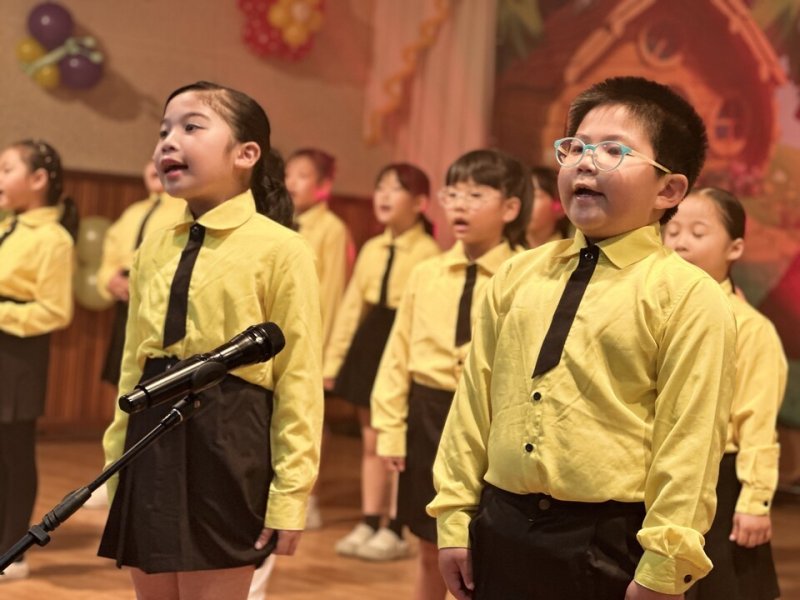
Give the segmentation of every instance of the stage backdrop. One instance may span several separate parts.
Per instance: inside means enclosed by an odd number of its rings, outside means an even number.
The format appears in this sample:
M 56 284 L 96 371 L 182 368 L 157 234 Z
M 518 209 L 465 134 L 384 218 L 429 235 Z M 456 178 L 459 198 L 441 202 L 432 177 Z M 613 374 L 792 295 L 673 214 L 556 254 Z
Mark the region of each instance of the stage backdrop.
M 745 257 L 735 269 L 734 278 L 751 303 L 767 315 L 778 329 L 790 362 L 790 384 L 780 416 L 782 423 L 800 427 L 800 108 L 800 36 L 798 32 L 800 4 L 799 0 L 660 0 L 545 0 L 524 2 L 498 0 L 498 60 L 493 123 L 494 143 L 536 164 L 553 165 L 552 141 L 562 135 L 569 100 L 586 87 L 609 76 L 638 75 L 671 85 L 694 104 L 707 124 L 710 145 L 708 159 L 700 183 L 718 185 L 733 190 L 745 203 L 749 216 Z

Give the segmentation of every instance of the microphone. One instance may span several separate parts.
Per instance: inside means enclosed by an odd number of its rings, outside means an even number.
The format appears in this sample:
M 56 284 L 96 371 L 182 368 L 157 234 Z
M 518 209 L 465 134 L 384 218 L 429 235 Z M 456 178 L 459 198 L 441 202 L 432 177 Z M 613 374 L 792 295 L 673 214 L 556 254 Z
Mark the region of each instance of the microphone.
M 267 322 L 252 326 L 209 353 L 197 354 L 179 362 L 165 372 L 138 384 L 133 391 L 120 397 L 118 401 L 120 409 L 127 413 L 136 413 L 156 405 L 207 389 L 220 382 L 229 371 L 241 366 L 267 361 L 281 351 L 285 345 L 285 339 L 281 330 L 275 323 Z

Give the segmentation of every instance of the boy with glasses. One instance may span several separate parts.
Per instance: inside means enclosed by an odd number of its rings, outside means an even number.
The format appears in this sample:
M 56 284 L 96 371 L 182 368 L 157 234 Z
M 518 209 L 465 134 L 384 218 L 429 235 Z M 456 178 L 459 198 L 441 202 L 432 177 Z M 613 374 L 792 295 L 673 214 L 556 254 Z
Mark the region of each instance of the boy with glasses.
M 427 509 L 437 518 L 441 571 L 456 599 L 632 600 L 678 598 L 712 567 L 703 550 L 703 536 L 715 513 L 715 487 L 732 392 L 735 327 L 729 304 L 713 280 L 662 246 L 658 227 L 669 220 L 701 171 L 707 144 L 704 124 L 691 106 L 667 87 L 641 78 L 623 77 L 603 81 L 579 95 L 570 106 L 566 138 L 555 143 L 561 201 L 576 230 L 576 238 L 548 244 L 508 261 L 492 280 L 479 312 L 471 351 L 442 437 L 434 470 L 437 496 Z

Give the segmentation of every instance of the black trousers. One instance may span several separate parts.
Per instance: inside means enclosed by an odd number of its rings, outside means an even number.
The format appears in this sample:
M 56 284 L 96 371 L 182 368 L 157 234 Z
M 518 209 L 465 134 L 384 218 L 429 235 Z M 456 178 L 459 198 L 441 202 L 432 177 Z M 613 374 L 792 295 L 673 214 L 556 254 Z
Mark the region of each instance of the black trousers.
M 611 501 L 602 503 L 583 503 L 559 501 L 543 494 L 516 495 L 487 484 L 483 492 L 478 510 L 470 525 L 470 539 L 475 586 L 474 600 L 623 600 L 643 551 L 636 538 L 645 514 L 644 503 L 623 503 Z
M 0 555 L 25 535 L 30 525 L 37 489 L 37 475 L 35 455 L 35 420 L 0 424 Z

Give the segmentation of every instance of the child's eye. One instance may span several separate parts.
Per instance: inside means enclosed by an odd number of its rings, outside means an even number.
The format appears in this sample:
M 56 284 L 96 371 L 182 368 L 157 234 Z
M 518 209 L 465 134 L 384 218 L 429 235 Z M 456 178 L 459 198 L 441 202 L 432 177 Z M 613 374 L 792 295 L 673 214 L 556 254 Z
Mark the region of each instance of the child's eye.
M 195 124 L 187 123 L 184 128 L 186 132 L 191 132 L 198 129 L 200 128 Z
M 168 133 L 167 130 L 163 129 L 161 130 L 160 130 L 158 135 L 160 139 L 164 139 Z

